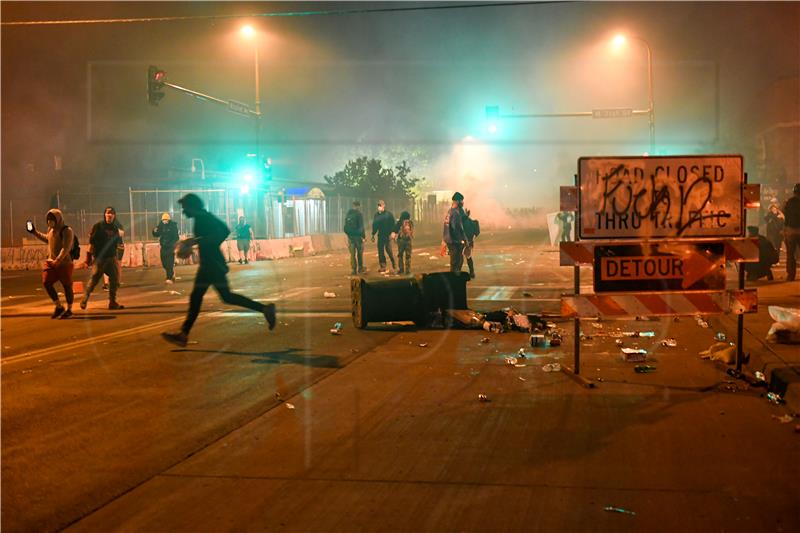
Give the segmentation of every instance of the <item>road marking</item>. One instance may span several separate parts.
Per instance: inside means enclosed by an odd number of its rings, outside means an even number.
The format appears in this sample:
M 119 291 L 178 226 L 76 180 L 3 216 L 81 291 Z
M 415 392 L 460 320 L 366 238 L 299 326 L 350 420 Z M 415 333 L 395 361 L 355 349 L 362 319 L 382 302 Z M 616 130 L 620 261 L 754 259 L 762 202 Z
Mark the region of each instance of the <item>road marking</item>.
M 507 301 L 519 287 L 513 286 L 493 286 L 488 288 L 474 300 L 498 300 Z

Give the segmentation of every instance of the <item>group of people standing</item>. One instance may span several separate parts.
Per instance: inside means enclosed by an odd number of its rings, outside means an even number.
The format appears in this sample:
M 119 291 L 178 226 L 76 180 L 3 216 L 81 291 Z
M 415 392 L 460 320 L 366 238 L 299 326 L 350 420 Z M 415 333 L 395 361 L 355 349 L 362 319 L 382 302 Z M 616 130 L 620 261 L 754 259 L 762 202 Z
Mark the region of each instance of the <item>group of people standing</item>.
M 396 221 L 392 212 L 387 210 L 385 200 L 379 200 L 372 222 L 371 241 L 375 243 L 376 235 L 379 267 L 379 273 L 410 274 L 414 234 L 414 223 L 408 211 L 403 211 Z M 463 206 L 464 196 L 457 191 L 452 198 L 452 204 L 445 217 L 444 223 L 443 242 L 450 257 L 450 271 L 460 272 L 466 259 L 471 279 L 475 277 L 475 272 L 472 254 L 475 239 L 480 233 L 479 221 L 471 219 L 469 210 L 465 210 Z M 363 247 L 366 240 L 366 230 L 360 202 L 356 199 L 345 216 L 343 231 L 348 238 L 348 247 L 350 255 L 351 275 L 366 273 L 363 258 Z M 397 245 L 397 260 L 396 262 L 392 242 Z M 387 257 L 392 266 L 391 270 L 387 269 Z
M 414 229 L 414 224 L 408 211 L 402 211 L 399 219 L 395 220 L 394 215 L 386 209 L 385 201 L 379 200 L 372 224 L 371 240 L 374 244 L 377 235 L 377 245 L 380 273 L 390 273 L 407 274 L 411 273 L 411 258 L 413 249 Z M 363 246 L 366 239 L 366 231 L 360 202 L 356 200 L 345 216 L 344 232 L 348 238 L 348 248 L 350 253 L 351 269 L 351 276 L 366 272 L 363 259 Z M 392 242 L 396 241 L 398 252 L 398 257 L 396 262 Z M 391 263 L 392 271 L 387 271 L 387 256 Z
M 756 280 L 762 277 L 772 280 L 773 276 L 771 266 L 778 263 L 781 248 L 785 243 L 786 249 L 786 262 L 787 282 L 796 280 L 797 262 L 800 252 L 800 182 L 793 187 L 793 196 L 786 201 L 782 211 L 776 198 L 771 201 L 764 219 L 766 223 L 766 237 L 759 234 L 757 226 L 748 226 L 748 236 L 759 238 L 759 262 L 744 264 L 749 280 Z

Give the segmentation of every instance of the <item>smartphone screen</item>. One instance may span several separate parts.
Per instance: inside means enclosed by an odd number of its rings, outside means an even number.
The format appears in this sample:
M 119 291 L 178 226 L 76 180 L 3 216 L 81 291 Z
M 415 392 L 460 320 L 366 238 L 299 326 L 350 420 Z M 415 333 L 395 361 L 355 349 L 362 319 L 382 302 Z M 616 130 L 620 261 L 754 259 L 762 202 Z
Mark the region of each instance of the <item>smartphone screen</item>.
M 26 228 L 28 232 L 33 232 L 34 230 L 34 226 L 31 220 L 27 220 L 29 221 L 26 221 Z

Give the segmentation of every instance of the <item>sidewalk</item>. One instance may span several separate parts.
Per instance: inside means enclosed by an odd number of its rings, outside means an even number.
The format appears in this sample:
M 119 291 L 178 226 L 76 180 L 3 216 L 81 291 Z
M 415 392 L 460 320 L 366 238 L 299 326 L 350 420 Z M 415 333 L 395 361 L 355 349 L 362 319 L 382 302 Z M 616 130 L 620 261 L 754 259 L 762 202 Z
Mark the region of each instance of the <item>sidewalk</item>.
M 748 282 L 747 287 L 754 287 L 758 289 L 758 313 L 744 315 L 744 351 L 750 353 L 750 360 L 747 366 L 751 372 L 761 371 L 765 374 L 767 382 L 771 384 L 773 377 L 786 388 L 784 398 L 789 409 L 795 413 L 800 413 L 800 346 L 796 345 L 771 343 L 766 341 L 766 336 L 773 322 L 767 308 L 772 305 L 793 308 L 800 308 L 800 281 L 788 282 L 775 280 L 771 281 Z M 729 339 L 735 339 L 737 320 L 736 315 L 728 315 L 723 318 Z

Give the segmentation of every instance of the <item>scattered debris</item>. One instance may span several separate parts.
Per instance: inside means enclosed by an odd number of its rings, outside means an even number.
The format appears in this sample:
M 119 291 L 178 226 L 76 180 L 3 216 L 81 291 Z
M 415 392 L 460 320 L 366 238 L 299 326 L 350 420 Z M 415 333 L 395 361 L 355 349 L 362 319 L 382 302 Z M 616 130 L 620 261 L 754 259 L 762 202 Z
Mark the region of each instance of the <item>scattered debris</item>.
M 612 506 L 606 506 L 605 508 L 604 506 L 604 511 L 630 515 L 634 516 L 637 514 L 634 512 L 623 508 Z
M 550 346 L 560 346 L 562 343 L 562 337 L 560 333 L 556 332 L 552 332 L 550 336 L 550 338 L 549 342 Z
M 490 401 L 487 395 L 482 393 L 480 394 L 478 394 L 478 400 L 481 402 L 490 402 Z
M 641 332 L 635 331 L 623 331 L 620 336 L 637 338 L 642 337 L 654 337 L 656 332 L 650 331 L 645 331 Z
M 289 409 L 295 410 L 295 405 L 291 403 L 287 402 L 286 401 L 285 406 Z
M 766 377 L 764 373 L 760 371 L 756 371 L 754 374 L 756 380 L 763 382 L 766 382 Z
M 518 350 L 518 357 L 521 358 L 526 358 L 525 348 L 523 347 Z
M 561 365 L 558 363 L 550 363 L 543 365 L 542 370 L 545 372 L 560 372 L 561 370 Z
M 651 373 L 656 371 L 656 367 L 651 365 L 642 364 L 638 364 L 634 366 L 634 371 L 637 373 Z
M 615 339 L 615 343 L 616 345 L 621 347 L 625 343 L 623 343 L 622 339 Z
M 420 256 L 428 256 L 432 255 L 428 252 L 421 252 L 416 255 Z
M 775 306 L 769 306 L 768 309 L 770 315 L 775 321 L 769 329 L 766 339 L 771 342 L 787 344 L 800 344 L 800 309 Z
M 715 334 L 715 340 L 722 342 L 727 340 L 727 336 L 724 332 L 720 331 Z
M 527 292 L 523 292 L 522 295 L 524 297 L 533 297 L 533 294 L 529 292 L 525 291 Z
M 498 322 L 484 321 L 483 324 L 483 329 L 490 332 L 495 333 L 503 333 L 503 328 L 502 324 Z
M 528 366 L 525 364 L 521 364 L 519 363 L 514 365 L 516 369 L 517 368 L 522 368 Z
M 626 362 L 645 362 L 647 355 L 647 350 L 640 348 L 626 348 L 621 348 L 622 354 L 622 360 Z
M 701 328 L 708 329 L 710 326 L 708 322 L 699 315 L 697 316 L 696 317 L 696 322 Z
M 779 395 L 775 393 L 771 392 L 769 392 L 765 395 L 769 402 L 778 405 L 784 403 L 784 399 Z
M 517 364 L 518 363 L 518 359 L 514 357 L 505 357 L 505 363 L 510 366 L 513 366 Z
M 604 324 L 597 322 L 592 322 L 591 324 L 593 328 L 598 329 L 604 329 Z
M 332 328 L 330 329 L 330 333 L 333 335 L 342 335 L 343 325 L 341 322 L 336 322 Z
M 777 420 L 782 423 L 786 424 L 787 423 L 791 423 L 794 419 L 793 415 L 787 414 L 782 415 L 784 416 L 772 415 L 772 418 Z
M 490 342 L 490 339 L 487 337 L 483 337 L 480 341 L 481 344 L 485 344 Z
M 673 338 L 667 338 L 661 341 L 661 345 L 667 347 L 676 347 L 677 345 L 677 340 Z
M 546 335 L 542 334 L 535 333 L 530 336 L 530 343 L 532 347 L 544 346 L 546 342 L 545 336 Z
M 706 350 L 699 352 L 702 359 L 719 360 L 727 364 L 732 364 L 735 362 L 736 354 L 736 347 L 734 343 L 719 342 L 712 345 Z
M 423 348 L 428 346 L 430 344 L 426 342 L 422 342 L 424 343 L 419 343 L 418 345 L 419 347 L 423 347 Z
M 28 374 L 32 372 L 32 370 L 28 369 L 24 370 L 22 370 L 21 373 L 24 374 Z
M 336 298 L 337 296 L 335 292 L 325 291 L 323 295 L 325 299 L 326 298 Z
M 523 377 L 521 376 L 518 376 L 518 378 L 519 380 L 524 382 L 525 381 L 527 380 Z
M 478 312 L 468 309 L 449 309 L 445 311 L 449 317 L 457 322 L 462 326 L 468 328 L 480 328 L 484 322 L 484 316 Z

